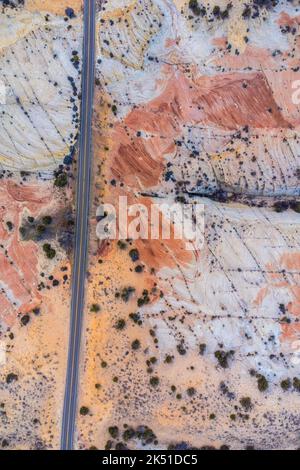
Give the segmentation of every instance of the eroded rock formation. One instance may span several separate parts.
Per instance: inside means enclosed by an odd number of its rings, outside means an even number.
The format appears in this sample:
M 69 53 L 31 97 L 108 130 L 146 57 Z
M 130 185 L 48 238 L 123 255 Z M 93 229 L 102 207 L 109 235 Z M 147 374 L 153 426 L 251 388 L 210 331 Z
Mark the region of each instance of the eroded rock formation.
M 203 447 L 258 448 L 265 449 L 298 448 L 299 406 L 299 212 L 299 103 L 296 98 L 296 83 L 299 78 L 299 34 L 300 10 L 298 1 L 243 2 L 165 0 L 117 1 L 103 2 L 99 17 L 98 95 L 96 99 L 95 138 L 97 178 L 94 193 L 95 209 L 102 201 L 117 204 L 118 196 L 127 196 L 129 202 L 150 205 L 157 202 L 202 203 L 205 209 L 204 245 L 193 251 L 186 251 L 182 240 L 124 240 L 95 243 L 89 278 L 89 303 L 87 307 L 86 358 L 80 402 L 89 410 L 78 419 L 79 447 L 135 448 L 145 444 L 152 448 Z

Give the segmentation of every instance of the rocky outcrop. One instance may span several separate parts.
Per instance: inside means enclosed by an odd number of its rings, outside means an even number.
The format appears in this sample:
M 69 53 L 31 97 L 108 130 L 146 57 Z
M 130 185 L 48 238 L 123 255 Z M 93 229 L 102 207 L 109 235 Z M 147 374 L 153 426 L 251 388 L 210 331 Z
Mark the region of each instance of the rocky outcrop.
M 86 357 L 81 401 L 91 412 L 78 420 L 80 447 L 140 448 L 137 428 L 143 423 L 151 429 L 150 448 L 176 447 L 281 449 L 298 448 L 299 406 L 299 202 L 299 104 L 295 98 L 296 83 L 299 78 L 299 12 L 296 2 L 270 1 L 159 1 L 116 1 L 104 6 L 99 15 L 99 58 L 97 68 L 101 92 L 97 95 L 98 113 L 95 123 L 95 141 L 98 175 L 94 196 L 95 206 L 104 201 L 115 205 L 119 195 L 127 196 L 129 204 L 143 204 L 146 213 L 153 204 L 176 202 L 180 204 L 204 204 L 204 244 L 188 251 L 182 239 L 119 240 L 99 243 L 90 267 Z M 114 23 L 115 19 L 138 11 L 141 28 L 137 31 L 133 13 L 127 21 Z M 141 225 L 148 219 L 143 215 Z
M 6 91 L 4 101 L 0 103 L 1 118 L 0 123 L 1 140 L 0 147 L 0 165 L 11 170 L 42 171 L 54 170 L 70 152 L 76 141 L 78 130 L 80 104 L 79 99 L 79 89 L 80 47 L 82 35 L 82 26 L 80 18 L 69 19 L 38 12 L 33 13 L 23 9 L 14 10 L 7 8 L 0 15 L 1 26 L 0 35 L 0 77 Z

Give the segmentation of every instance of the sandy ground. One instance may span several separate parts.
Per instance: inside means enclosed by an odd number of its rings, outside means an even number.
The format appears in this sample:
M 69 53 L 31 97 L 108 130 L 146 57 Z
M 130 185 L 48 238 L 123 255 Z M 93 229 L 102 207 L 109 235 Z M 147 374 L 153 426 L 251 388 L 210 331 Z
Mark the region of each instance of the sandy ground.
M 26 0 L 25 8 L 31 11 L 45 11 L 51 13 L 60 15 L 64 15 L 67 7 L 73 8 L 75 13 L 80 13 L 82 6 L 82 0 Z
M 64 394 L 70 311 L 70 264 L 73 198 L 73 176 L 76 170 L 70 164 L 70 152 L 76 158 L 72 144 L 76 139 L 76 121 L 79 109 L 74 98 L 75 88 L 80 86 L 79 74 L 72 62 L 72 52 L 81 50 L 81 1 L 27 1 L 24 9 L 4 9 L 1 13 L 1 23 L 4 33 L 0 39 L 1 47 L 0 61 L 1 73 L 9 91 L 7 100 L 1 103 L 1 125 L 7 138 L 2 140 L 1 154 L 0 203 L 0 308 L 0 449 L 60 449 L 61 418 Z M 60 188 L 54 184 L 58 168 L 67 155 L 69 159 L 61 168 L 67 177 L 68 185 Z M 73 7 L 78 18 L 68 20 L 52 15 L 46 17 L 46 12 L 64 16 L 66 7 Z M 41 162 L 41 150 L 39 144 L 50 156 L 51 168 Z M 51 257 L 47 258 L 45 248 L 49 243 L 51 248 Z M 6 56 L 12 56 L 8 71 Z M 69 115 L 69 120 L 64 117 L 64 107 Z M 13 72 L 13 61 L 18 70 Z M 49 54 L 48 60 L 44 54 L 46 50 Z M 13 80 L 7 78 L 13 73 Z M 60 100 L 63 94 L 64 106 Z M 43 117 L 38 117 L 39 109 Z M 48 112 L 44 104 L 49 105 Z
M 21 315 L 13 327 L 6 330 L 1 337 L 1 346 L 7 350 L 5 363 L 1 365 L 1 437 L 2 448 L 23 450 L 34 449 L 58 449 L 60 438 L 61 405 L 63 401 L 64 391 L 66 360 L 66 346 L 68 338 L 69 312 L 69 285 L 57 288 L 43 296 L 38 315 L 31 313 L 29 322 L 25 327 L 21 323 Z M 7 377 L 12 373 L 18 376 L 16 380 L 7 385 Z
M 299 108 L 292 102 L 291 83 L 298 77 L 295 62 L 299 49 L 299 18 L 294 8 L 281 2 L 276 8 L 251 10 L 249 18 L 243 2 L 234 2 L 233 8 L 227 8 L 228 2 L 204 2 L 206 10 L 193 12 L 184 1 L 133 2 L 116 0 L 108 6 L 99 25 L 97 78 L 99 82 L 95 103 L 94 138 L 95 159 L 90 261 L 77 430 L 77 448 L 166 448 L 171 445 L 180 446 L 278 449 L 298 447 L 299 366 L 295 360 L 295 342 L 299 337 L 299 213 L 291 208 L 282 214 L 275 211 L 273 205 L 277 198 L 295 199 L 297 192 L 297 158 L 299 142 Z M 101 202 L 117 204 L 118 196 L 126 195 L 130 202 L 149 204 L 162 200 L 186 200 L 189 193 L 196 193 L 195 202 L 204 193 L 214 200 L 200 198 L 206 205 L 205 243 L 201 249 L 187 253 L 180 242 L 158 240 L 103 244 L 95 239 L 96 209 Z M 287 24 L 295 25 L 296 33 L 289 35 L 284 32 Z M 138 250 L 138 260 L 131 260 L 131 249 Z

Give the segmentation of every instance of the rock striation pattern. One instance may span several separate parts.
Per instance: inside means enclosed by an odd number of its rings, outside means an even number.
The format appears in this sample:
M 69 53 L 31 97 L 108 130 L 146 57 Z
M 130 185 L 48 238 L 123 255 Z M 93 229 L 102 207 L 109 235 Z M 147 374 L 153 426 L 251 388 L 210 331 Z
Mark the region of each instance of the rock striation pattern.
M 78 447 L 83 448 L 165 448 L 298 449 L 300 389 L 299 338 L 300 291 L 299 234 L 299 47 L 300 4 L 296 1 L 279 1 L 115 0 L 103 2 L 99 12 L 99 53 L 97 66 L 98 92 L 96 100 L 95 133 L 95 174 L 94 209 L 102 202 L 117 204 L 119 195 L 127 196 L 129 202 L 150 206 L 156 202 L 202 203 L 205 216 L 204 241 L 202 248 L 186 251 L 182 240 L 118 240 L 107 243 L 93 240 L 87 311 L 86 348 L 81 395 L 81 413 L 78 419 Z
M 79 51 L 82 38 L 80 18 L 76 18 L 70 23 L 65 21 L 63 17 L 53 16 L 46 12 L 31 12 L 27 10 L 6 8 L 0 15 L 0 74 L 2 87 L 5 87 L 5 96 L 0 105 L 1 125 L 0 161 L 1 167 L 6 169 L 31 171 L 42 170 L 54 170 L 72 150 L 77 137 L 79 118 L 79 101 L 78 97 L 79 75 Z
M 0 0 L 0 396 L 0 449 L 59 449 L 61 416 L 64 390 L 66 350 L 69 318 L 70 255 L 73 235 L 73 171 L 75 160 L 80 107 L 80 80 L 82 37 L 81 0 L 71 2 L 52 0 Z

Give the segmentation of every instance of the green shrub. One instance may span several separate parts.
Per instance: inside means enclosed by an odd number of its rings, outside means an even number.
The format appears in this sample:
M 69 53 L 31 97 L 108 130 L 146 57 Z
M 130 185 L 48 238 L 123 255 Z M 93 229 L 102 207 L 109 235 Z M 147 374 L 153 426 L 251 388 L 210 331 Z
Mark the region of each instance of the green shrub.
M 294 377 L 293 380 L 293 386 L 295 389 L 296 390 L 299 392 L 300 392 L 300 379 L 296 377 Z
M 125 320 L 123 319 L 118 319 L 114 326 L 115 329 L 119 330 L 123 330 L 125 328 L 126 324 Z
M 56 253 L 55 249 L 53 249 L 49 243 L 47 243 L 43 245 L 43 250 L 46 255 L 47 258 L 49 259 L 53 259 L 56 255 Z
M 172 363 L 174 359 L 174 356 L 169 355 L 168 354 L 165 358 L 164 362 L 168 364 Z
M 66 173 L 62 173 L 58 175 L 57 175 L 54 181 L 54 185 L 57 187 L 61 188 L 66 186 L 68 181 L 68 178 Z
M 132 261 L 135 262 L 139 260 L 139 253 L 137 249 L 132 249 L 129 251 L 129 255 Z
M 43 224 L 46 225 L 51 225 L 52 221 L 52 217 L 50 216 L 44 216 L 42 219 Z
M 245 411 L 248 411 L 252 409 L 253 405 L 252 406 L 251 398 L 249 397 L 243 397 L 240 399 L 240 403 L 242 407 L 243 407 Z
M 287 379 L 282 380 L 280 384 L 282 389 L 285 391 L 289 390 L 291 387 L 291 381 L 288 377 Z
M 25 316 L 24 314 L 21 318 L 21 323 L 24 327 L 25 326 L 29 323 L 30 319 L 30 317 L 27 313 Z
M 153 387 L 157 387 L 159 384 L 159 378 L 156 376 L 154 376 L 150 378 L 150 385 Z
M 116 439 L 119 435 L 119 428 L 116 426 L 110 426 L 108 429 L 108 431 L 110 435 L 113 439 Z
M 189 397 L 191 397 L 195 395 L 196 391 L 197 390 L 193 387 L 190 387 L 187 389 L 187 393 Z
M 85 406 L 82 406 L 80 409 L 80 414 L 84 416 L 88 415 L 89 411 L 89 408 Z
M 137 339 L 133 341 L 131 345 L 131 348 L 134 350 L 138 350 L 140 348 L 141 344 L 139 340 Z
M 267 390 L 269 386 L 268 382 L 265 376 L 258 374 L 257 377 L 257 383 L 259 391 L 263 392 Z
M 99 305 L 99 304 L 94 303 L 94 304 L 91 305 L 90 310 L 90 311 L 94 313 L 98 313 L 101 309 Z
M 216 350 L 214 354 L 219 364 L 224 369 L 229 367 L 229 361 L 228 363 L 229 358 L 233 356 L 234 355 L 234 351 L 232 350 L 228 351 L 218 350 L 217 352 Z

